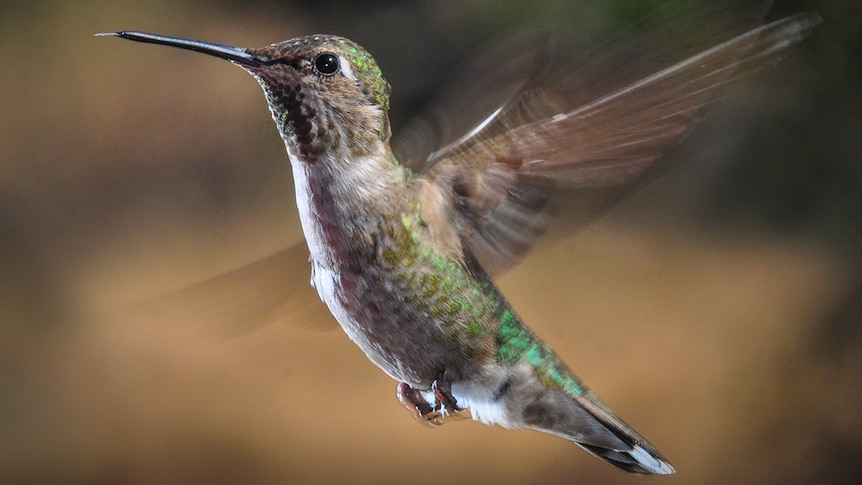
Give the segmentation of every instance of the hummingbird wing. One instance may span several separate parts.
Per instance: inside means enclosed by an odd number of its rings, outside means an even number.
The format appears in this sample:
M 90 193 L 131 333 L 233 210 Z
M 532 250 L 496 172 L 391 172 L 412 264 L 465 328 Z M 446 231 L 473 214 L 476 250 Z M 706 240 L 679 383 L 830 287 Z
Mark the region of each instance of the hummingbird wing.
M 203 324 L 228 338 L 238 336 L 258 327 L 281 321 L 286 321 L 296 325 L 324 328 L 335 327 L 335 321 L 323 304 L 310 284 L 309 252 L 304 242 L 300 242 L 269 256 L 233 270 L 188 286 L 152 297 L 117 310 L 124 318 L 139 318 L 143 321 L 169 321 L 185 326 Z M 296 275 L 307 275 L 303 279 Z
M 415 116 L 393 135 L 391 142 L 392 150 L 400 162 L 418 173 L 423 172 L 436 161 L 429 154 L 451 144 L 477 126 L 493 112 L 529 88 L 530 84 L 536 82 L 549 67 L 553 49 L 551 39 L 546 33 L 536 30 L 526 30 L 513 35 L 507 35 L 489 43 L 480 55 L 469 61 L 435 93 L 433 100 L 419 116 Z
M 628 40 L 612 44 L 596 57 L 521 89 L 465 135 L 429 155 L 424 162 L 413 166 L 443 191 L 451 191 L 457 202 L 456 218 L 462 230 L 463 239 L 481 265 L 492 275 L 511 266 L 545 230 L 550 220 L 548 205 L 557 188 L 573 189 L 573 194 L 589 194 L 598 187 L 628 187 L 690 130 L 702 108 L 715 100 L 719 88 L 775 59 L 786 48 L 805 37 L 821 20 L 816 13 L 799 14 L 756 28 L 771 2 L 760 2 L 757 9 L 725 9 L 691 14 L 686 29 L 666 28 L 625 36 Z M 684 31 L 684 44 L 676 37 Z

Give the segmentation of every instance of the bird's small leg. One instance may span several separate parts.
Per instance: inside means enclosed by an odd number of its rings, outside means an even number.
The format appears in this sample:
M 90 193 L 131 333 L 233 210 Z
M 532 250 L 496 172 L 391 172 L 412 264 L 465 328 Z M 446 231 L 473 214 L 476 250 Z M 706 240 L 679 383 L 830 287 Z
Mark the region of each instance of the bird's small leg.
M 457 405 L 457 401 L 451 393 L 451 383 L 444 377 L 444 373 L 441 372 L 436 380 L 432 384 L 432 389 L 436 398 L 435 406 L 444 416 L 457 414 L 458 412 L 464 410 Z
M 400 402 L 419 420 L 424 420 L 424 417 L 430 414 L 434 411 L 433 406 L 426 400 L 421 391 L 413 388 L 406 383 L 398 383 L 397 391 L 397 395 Z
M 417 419 L 422 422 L 431 426 L 439 426 L 442 422 L 442 416 L 438 409 L 435 409 L 435 405 L 429 403 L 422 391 L 413 388 L 406 383 L 398 383 L 397 394 L 399 400 L 413 415 Z
M 458 407 L 456 399 L 452 396 L 450 383 L 443 377 L 445 373 L 441 372 L 432 384 L 431 392 L 415 389 L 406 383 L 399 383 L 397 393 L 400 402 L 419 420 L 431 426 L 440 426 L 445 418 L 454 416 L 464 409 Z M 434 400 L 433 405 L 428 401 L 432 395 Z

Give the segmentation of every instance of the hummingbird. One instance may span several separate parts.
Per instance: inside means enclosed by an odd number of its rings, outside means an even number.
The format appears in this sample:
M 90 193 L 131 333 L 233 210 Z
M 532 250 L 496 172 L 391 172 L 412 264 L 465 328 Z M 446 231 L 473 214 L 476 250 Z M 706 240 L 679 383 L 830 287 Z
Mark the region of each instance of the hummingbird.
M 448 99 L 480 104 L 479 94 L 492 88 L 500 102 L 486 107 L 478 118 L 450 119 L 433 111 L 412 125 L 403 139 L 392 140 L 389 117 L 390 87 L 373 57 L 357 43 L 342 37 L 322 34 L 303 36 L 259 48 L 243 48 L 134 31 L 97 34 L 186 49 L 226 60 L 250 73 L 260 84 L 291 163 L 300 219 L 310 256 L 311 284 L 346 333 L 380 369 L 397 381 L 397 397 L 417 419 L 432 426 L 463 417 L 508 428 L 529 428 L 562 437 L 622 470 L 640 474 L 672 474 L 675 470 L 668 460 L 582 383 L 555 352 L 528 328 L 492 280 L 494 276 L 511 267 L 546 229 L 554 196 L 604 186 L 628 186 L 642 177 L 648 167 L 688 132 L 700 111 L 727 82 L 775 58 L 783 49 L 805 37 L 820 21 L 816 13 L 804 13 L 761 26 L 762 1 L 757 15 L 741 15 L 725 23 L 714 15 L 695 17 L 711 28 L 687 48 L 673 48 L 639 59 L 629 59 L 630 49 L 618 49 L 603 60 L 576 65 L 573 73 L 545 74 L 535 52 L 502 51 L 503 68 L 530 74 L 510 80 L 495 78 L 496 72 L 465 76 L 479 84 Z M 595 78 L 609 71 L 601 64 L 642 66 L 606 80 Z M 662 66 L 667 53 L 685 55 Z

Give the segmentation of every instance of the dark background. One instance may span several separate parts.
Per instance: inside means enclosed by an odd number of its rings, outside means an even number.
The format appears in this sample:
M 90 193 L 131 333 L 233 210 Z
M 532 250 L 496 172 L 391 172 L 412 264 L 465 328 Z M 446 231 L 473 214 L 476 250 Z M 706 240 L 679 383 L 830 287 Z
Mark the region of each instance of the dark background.
M 289 165 L 257 85 L 240 69 L 204 56 L 91 35 L 96 32 L 134 29 L 253 47 L 300 35 L 325 31 L 350 37 L 373 53 L 393 87 L 393 130 L 404 124 L 457 64 L 484 42 L 525 26 L 542 25 L 558 37 L 563 48 L 583 49 L 630 23 L 661 1 L 493 1 L 390 2 L 0 2 L 0 481 L 7 483 L 193 483 L 246 482 L 503 483 L 626 482 L 633 480 L 558 438 L 461 422 L 430 431 L 415 422 L 395 399 L 395 383 L 372 366 L 314 303 L 315 320 L 262 325 L 188 315 L 147 318 L 106 309 L 216 275 L 300 241 Z M 817 9 L 825 23 L 781 64 L 750 79 L 667 161 L 668 168 L 589 228 L 572 235 L 562 230 L 499 281 L 519 313 L 615 410 L 667 455 L 679 471 L 665 483 L 831 483 L 858 479 L 862 468 L 862 179 L 862 50 L 859 2 L 778 1 L 769 19 Z M 229 314 L 231 302 L 209 299 L 210 314 Z

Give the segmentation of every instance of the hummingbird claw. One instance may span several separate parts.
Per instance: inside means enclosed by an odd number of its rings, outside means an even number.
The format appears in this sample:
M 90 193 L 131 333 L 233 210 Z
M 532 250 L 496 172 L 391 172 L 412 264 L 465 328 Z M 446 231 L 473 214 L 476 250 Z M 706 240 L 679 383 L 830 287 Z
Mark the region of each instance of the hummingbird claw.
M 418 420 L 431 426 L 437 426 L 442 424 L 438 411 L 430 404 L 421 391 L 413 388 L 406 383 L 398 383 L 397 394 L 399 400 L 413 415 Z
M 432 389 L 435 396 L 435 409 L 441 410 L 444 415 L 456 414 L 463 409 L 457 405 L 457 401 L 451 393 L 451 385 L 448 380 L 445 380 L 442 372 L 432 384 Z
M 397 393 L 399 400 L 411 413 L 417 420 L 434 427 L 442 425 L 445 418 L 454 417 L 463 409 L 457 406 L 456 400 L 452 395 L 448 381 L 442 378 L 442 374 L 432 384 L 431 394 L 413 388 L 406 383 L 399 383 Z M 426 396 L 432 396 L 435 403 L 431 404 Z

